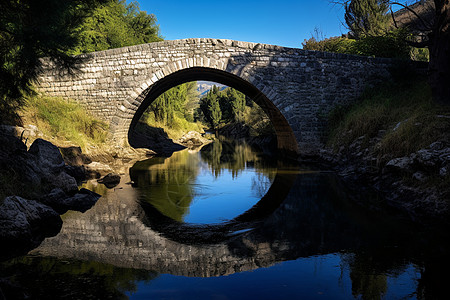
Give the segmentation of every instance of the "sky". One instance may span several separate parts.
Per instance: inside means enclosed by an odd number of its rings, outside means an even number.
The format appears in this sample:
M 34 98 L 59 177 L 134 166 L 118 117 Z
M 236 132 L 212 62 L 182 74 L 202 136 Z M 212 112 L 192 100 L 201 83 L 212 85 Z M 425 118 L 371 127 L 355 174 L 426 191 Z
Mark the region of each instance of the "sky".
M 297 48 L 302 48 L 301 44 L 305 39 L 309 39 L 317 27 L 324 37 L 339 36 L 347 31 L 343 24 L 343 9 L 338 6 L 330 4 L 330 0 L 316 0 L 312 1 L 300 0 L 232 0 L 222 1 L 190 0 L 186 1 L 176 0 L 138 0 L 141 9 L 155 15 L 158 20 L 161 33 L 165 40 L 171 40 L 189 38 L 217 38 L 269 44 Z

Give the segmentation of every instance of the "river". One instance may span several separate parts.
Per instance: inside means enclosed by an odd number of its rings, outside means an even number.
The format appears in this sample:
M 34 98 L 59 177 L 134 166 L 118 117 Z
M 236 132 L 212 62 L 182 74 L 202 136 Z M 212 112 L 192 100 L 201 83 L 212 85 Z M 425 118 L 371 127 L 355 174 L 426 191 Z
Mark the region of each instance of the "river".
M 109 189 L 91 180 L 85 186 L 102 195 L 96 205 L 85 213 L 70 211 L 62 216 L 64 223 L 59 234 L 46 240 L 27 255 L 0 264 L 1 277 L 10 279 L 12 286 L 4 291 L 6 299 L 30 298 L 35 299 L 325 299 L 437 299 L 447 291 L 446 284 L 449 278 L 448 237 L 444 231 L 412 223 L 394 211 L 385 208 L 375 194 L 349 192 L 334 174 L 272 157 L 255 150 L 244 143 L 217 140 L 199 150 L 176 151 L 170 158 L 157 157 L 134 163 L 117 187 Z M 373 204 L 363 206 L 359 205 L 360 201 Z

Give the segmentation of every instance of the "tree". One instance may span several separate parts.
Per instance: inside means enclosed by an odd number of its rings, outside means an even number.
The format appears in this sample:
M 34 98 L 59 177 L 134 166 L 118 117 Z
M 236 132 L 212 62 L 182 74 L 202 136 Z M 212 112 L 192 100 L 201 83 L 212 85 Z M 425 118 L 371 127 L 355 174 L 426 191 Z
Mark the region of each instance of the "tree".
M 428 70 L 429 76 L 429 82 L 432 90 L 433 98 L 437 103 L 444 105 L 450 105 L 450 15 L 450 0 L 427 0 L 426 4 L 429 3 L 435 4 L 428 8 L 434 9 L 434 14 L 432 14 L 431 20 L 427 20 L 422 17 L 412 8 L 398 2 L 390 2 L 390 5 L 399 5 L 408 10 L 418 19 L 421 24 L 421 28 L 410 28 L 418 38 L 407 41 L 413 46 L 419 48 L 427 47 L 430 53 Z M 396 23 L 394 17 L 394 25 Z
M 429 33 L 428 34 L 428 40 L 421 46 L 427 46 L 430 51 L 430 61 L 429 65 L 430 83 L 432 90 L 434 99 L 439 103 L 447 105 L 450 105 L 450 25 L 450 0 L 434 0 L 436 13 L 435 14 L 433 24 Z
M 125 0 L 107 0 L 107 3 L 97 7 L 89 17 L 87 17 L 78 29 L 80 37 L 79 42 L 74 49 L 69 52 L 73 55 L 128 46 L 159 41 L 162 40 L 156 18 L 153 14 L 148 14 L 140 10 L 138 2 L 132 2 L 128 5 Z
M 244 117 L 244 113 L 246 104 L 245 95 L 236 90 L 232 88 L 228 88 L 227 91 L 227 97 L 229 100 L 233 117 L 235 122 L 243 122 Z
M 196 81 L 182 84 L 172 88 L 162 94 L 151 104 L 146 112 L 147 118 L 149 113 L 153 112 L 155 121 L 162 123 L 167 126 L 174 126 L 175 114 L 189 121 L 193 121 L 193 115 L 192 117 L 194 102 L 198 100 L 196 90 Z
M 425 20 L 410 7 L 398 2 L 388 1 L 387 3 L 391 12 L 394 5 L 398 5 L 410 11 L 422 24 L 421 33 L 416 30 L 410 31 L 417 36 L 421 36 L 419 40 L 415 38 L 407 40 L 411 46 L 419 48 L 427 47 L 430 53 L 429 64 L 429 81 L 435 102 L 445 105 L 450 105 L 450 14 L 450 0 L 433 0 L 434 10 L 431 20 Z M 354 0 L 350 1 L 340 0 L 333 1 L 333 3 L 342 5 L 347 9 Z M 396 24 L 395 16 L 392 23 Z
M 363 36 L 377 36 L 383 33 L 389 25 L 389 15 L 387 14 L 389 9 L 389 0 L 353 0 L 347 2 L 344 4 L 345 12 L 344 18 L 347 25 L 350 30 L 353 37 L 357 39 Z
M 71 1 L 49 0 L 1 0 L 0 5 L 0 110 L 12 111 L 17 109 L 23 102 L 23 96 L 31 92 L 31 87 L 39 75 L 41 63 L 40 58 L 49 57 L 60 67 L 67 67 L 72 66 L 76 59 L 68 55 L 68 51 L 79 42 L 80 36 L 77 30 L 82 22 L 97 5 L 106 1 L 104 0 L 75 0 Z
M 219 125 L 222 118 L 222 113 L 220 108 L 219 99 L 216 95 L 211 95 L 213 96 L 209 98 L 208 109 L 211 121 L 211 124 L 213 128 L 217 131 Z

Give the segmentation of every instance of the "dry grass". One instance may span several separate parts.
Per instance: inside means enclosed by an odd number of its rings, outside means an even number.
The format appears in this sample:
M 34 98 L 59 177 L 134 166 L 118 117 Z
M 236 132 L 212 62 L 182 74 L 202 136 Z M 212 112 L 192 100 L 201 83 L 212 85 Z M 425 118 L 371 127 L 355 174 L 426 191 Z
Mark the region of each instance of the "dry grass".
M 433 142 L 443 138 L 450 131 L 450 108 L 437 105 L 432 100 L 430 88 L 425 80 L 417 80 L 403 83 L 389 84 L 366 91 L 359 102 L 351 106 L 336 108 L 329 116 L 330 133 L 327 144 L 337 149 L 342 146 L 348 147 L 358 137 L 364 136 L 366 141 L 376 136 L 381 136 L 379 155 L 388 153 L 397 156 L 404 156 L 428 146 Z
M 23 110 L 23 115 L 22 119 L 25 124 L 34 124 L 47 136 L 63 141 L 70 141 L 84 149 L 89 145 L 98 145 L 102 144 L 106 141 L 108 125 L 90 115 L 78 104 L 72 101 L 68 101 L 60 98 L 40 96 L 35 96 L 27 99 L 26 105 Z

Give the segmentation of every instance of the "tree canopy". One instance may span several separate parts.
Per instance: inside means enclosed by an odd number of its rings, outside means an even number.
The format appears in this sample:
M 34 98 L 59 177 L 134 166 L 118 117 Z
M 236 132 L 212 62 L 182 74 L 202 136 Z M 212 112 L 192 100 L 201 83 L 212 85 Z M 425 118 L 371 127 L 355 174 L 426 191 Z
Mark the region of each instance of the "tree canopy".
M 375 37 L 375 39 L 368 39 L 369 45 L 378 46 L 381 41 L 377 41 L 377 38 L 386 36 L 386 34 L 380 33 L 376 34 L 383 28 L 384 20 L 388 15 L 388 11 L 393 11 L 392 6 L 397 5 L 411 12 L 413 18 L 417 18 L 422 25 L 420 29 L 414 28 L 401 28 L 398 32 L 402 34 L 402 31 L 408 33 L 393 40 L 393 42 L 399 42 L 399 45 L 406 44 L 413 47 L 420 48 L 428 48 L 429 52 L 429 82 L 433 92 L 433 98 L 438 103 L 446 105 L 450 105 L 450 57 L 450 1 L 446 0 L 427 0 L 426 3 L 432 3 L 432 7 L 433 11 L 431 20 L 423 20 L 421 16 L 414 10 L 413 6 L 407 6 L 399 2 L 383 0 L 331 0 L 332 3 L 342 5 L 345 9 L 345 20 L 349 29 L 351 30 L 351 34 L 360 39 L 365 36 Z M 315 39 L 310 39 L 302 44 L 310 48 L 322 46 Z M 393 15 L 393 19 L 388 31 L 396 33 L 396 30 L 391 30 L 398 25 Z M 338 49 L 342 49 L 342 43 L 335 43 L 339 40 L 333 40 L 334 48 Z M 366 49 L 370 50 L 371 46 Z
M 156 18 L 153 14 L 149 14 L 140 10 L 138 2 L 132 2 L 128 5 L 125 0 L 108 0 L 107 2 L 97 7 L 92 12 L 77 29 L 79 36 L 77 45 L 68 52 L 74 55 L 84 53 L 128 46 L 159 41 L 162 40 Z
M 193 120 L 193 108 L 192 102 L 197 103 L 198 99 L 197 90 L 197 83 L 194 81 L 179 85 L 168 90 L 158 97 L 149 107 L 146 113 L 148 119 L 148 114 L 153 113 L 154 115 L 154 120 L 167 126 L 172 126 L 177 113 L 181 117 L 187 120 Z
M 200 111 L 206 121 L 215 129 L 222 123 L 238 123 L 244 121 L 244 114 L 246 106 L 246 96 L 234 88 L 228 87 L 221 91 L 215 84 L 204 98 L 200 99 Z
M 40 57 L 50 57 L 58 66 L 65 67 L 70 66 L 76 60 L 67 54 L 79 41 L 78 29 L 91 10 L 106 0 L 75 0 L 71 1 L 49 0 L 1 0 L 0 5 L 0 111 L 13 111 L 22 104 L 23 94 L 31 92 L 31 86 L 39 73 L 41 64 Z
M 344 15 L 345 21 L 352 34 L 355 38 L 359 38 L 363 36 L 377 36 L 383 34 L 386 30 L 390 23 L 390 16 L 388 15 L 389 5 L 389 0 L 353 0 L 344 4 L 346 14 Z

